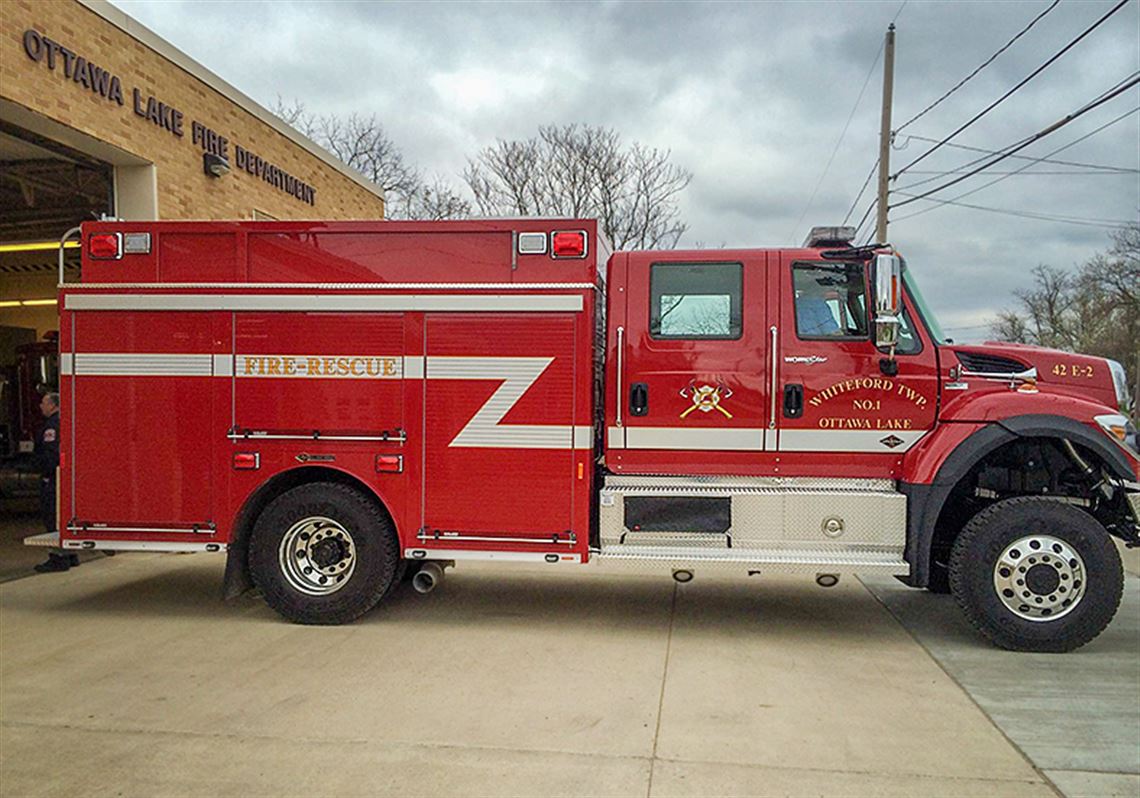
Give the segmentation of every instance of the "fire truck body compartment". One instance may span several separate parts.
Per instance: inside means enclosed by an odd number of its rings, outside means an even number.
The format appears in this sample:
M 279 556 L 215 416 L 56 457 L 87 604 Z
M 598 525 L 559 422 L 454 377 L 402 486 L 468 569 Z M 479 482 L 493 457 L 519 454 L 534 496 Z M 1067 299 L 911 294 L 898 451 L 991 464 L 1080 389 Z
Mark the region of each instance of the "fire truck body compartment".
M 394 521 L 405 556 L 427 559 L 487 558 L 580 561 L 587 559 L 594 474 L 594 401 L 592 381 L 598 271 L 609 254 L 592 221 L 523 220 L 443 223 L 95 223 L 85 227 L 85 236 L 106 229 L 150 232 L 153 249 L 112 261 L 85 261 L 83 282 L 62 287 L 63 431 L 62 544 L 68 547 L 137 548 L 146 541 L 183 551 L 242 544 L 239 519 L 261 492 L 302 477 L 348 482 L 374 495 Z M 564 259 L 515 251 L 519 233 L 546 236 L 563 227 L 585 232 L 589 257 Z

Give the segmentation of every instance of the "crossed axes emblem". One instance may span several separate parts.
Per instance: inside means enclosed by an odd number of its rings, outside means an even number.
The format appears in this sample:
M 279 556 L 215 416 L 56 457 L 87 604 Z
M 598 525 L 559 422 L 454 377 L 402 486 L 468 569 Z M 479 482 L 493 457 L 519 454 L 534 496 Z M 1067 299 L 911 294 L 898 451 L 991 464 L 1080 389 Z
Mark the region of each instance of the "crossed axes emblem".
M 695 410 L 707 413 L 715 409 L 727 418 L 733 418 L 732 414 L 720 405 L 721 400 L 730 398 L 733 393 L 727 386 L 719 382 L 715 387 L 707 384 L 697 387 L 694 379 L 688 386 L 680 390 L 680 396 L 692 399 L 693 405 L 680 414 L 680 418 L 684 419 Z

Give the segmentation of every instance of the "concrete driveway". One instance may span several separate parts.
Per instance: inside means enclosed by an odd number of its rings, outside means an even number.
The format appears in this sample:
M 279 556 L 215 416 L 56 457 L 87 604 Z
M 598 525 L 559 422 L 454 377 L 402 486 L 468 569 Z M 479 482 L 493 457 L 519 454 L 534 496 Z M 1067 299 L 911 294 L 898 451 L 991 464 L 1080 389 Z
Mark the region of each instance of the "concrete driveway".
M 853 578 L 825 591 L 804 578 L 727 581 L 702 576 L 682 587 L 663 577 L 616 576 L 589 568 L 514 569 L 463 564 L 429 597 L 404 591 L 352 626 L 327 628 L 290 626 L 253 598 L 226 605 L 219 600 L 222 557 L 203 555 L 127 555 L 95 560 L 73 570 L 0 584 L 0 793 L 6 795 L 627 795 L 1056 796 L 1050 781 L 939 659 L 888 610 L 895 594 L 942 609 L 942 598 L 875 583 L 878 597 Z M 1022 674 L 1022 685 L 1049 678 L 1047 670 L 1105 657 L 1100 639 L 1079 653 L 1030 662 L 967 637 L 956 644 Z M 1106 636 L 1116 670 L 1140 683 L 1140 641 Z M 1116 780 L 1070 785 L 1073 794 L 1136 794 L 1140 782 L 1113 760 Z M 1135 747 L 1140 719 L 1127 709 L 1119 733 Z M 1126 612 L 1138 614 L 1140 599 L 1133 577 Z M 1080 769 L 1098 771 L 1094 755 Z M 1096 685 L 1076 683 L 1075 696 Z

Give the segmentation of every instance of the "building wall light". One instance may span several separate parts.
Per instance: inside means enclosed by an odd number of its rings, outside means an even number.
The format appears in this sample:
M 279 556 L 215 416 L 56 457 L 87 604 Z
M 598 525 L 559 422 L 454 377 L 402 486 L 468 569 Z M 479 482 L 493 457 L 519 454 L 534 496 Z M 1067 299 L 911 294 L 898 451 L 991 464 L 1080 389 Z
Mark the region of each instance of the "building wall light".
M 229 161 L 213 153 L 207 152 L 203 156 L 204 170 L 206 174 L 212 177 L 219 178 L 229 173 L 230 169 Z

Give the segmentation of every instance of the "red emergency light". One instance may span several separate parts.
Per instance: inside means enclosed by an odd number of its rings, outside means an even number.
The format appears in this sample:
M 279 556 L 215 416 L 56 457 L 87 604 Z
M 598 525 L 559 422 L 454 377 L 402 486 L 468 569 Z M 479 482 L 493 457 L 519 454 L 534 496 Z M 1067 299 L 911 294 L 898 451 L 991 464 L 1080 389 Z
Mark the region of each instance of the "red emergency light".
M 584 258 L 586 254 L 586 233 L 582 231 L 557 231 L 552 233 L 551 238 L 552 242 L 551 251 L 554 258 Z
M 88 239 L 88 253 L 91 258 L 103 260 L 119 259 L 121 255 L 121 233 L 101 233 L 91 235 Z

